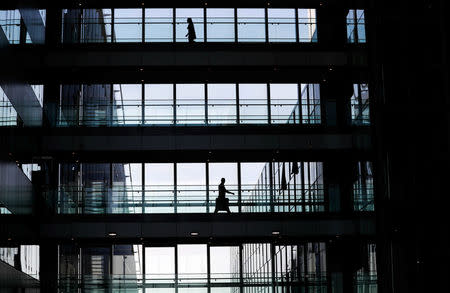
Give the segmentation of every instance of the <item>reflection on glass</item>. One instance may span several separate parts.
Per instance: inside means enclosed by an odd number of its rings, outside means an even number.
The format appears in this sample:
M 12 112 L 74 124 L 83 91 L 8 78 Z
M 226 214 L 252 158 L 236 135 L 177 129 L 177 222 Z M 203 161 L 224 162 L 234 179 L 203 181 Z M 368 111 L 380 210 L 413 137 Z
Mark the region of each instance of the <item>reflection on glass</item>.
M 113 89 L 113 123 L 117 125 L 121 125 L 140 124 L 142 119 L 142 84 L 114 84 Z
M 176 84 L 176 112 L 177 124 L 205 124 L 205 84 Z
M 145 163 L 145 213 L 174 213 L 175 202 L 174 171 L 174 163 Z
M 188 245 L 178 245 L 177 249 L 178 251 L 178 281 L 180 284 L 187 283 L 206 283 L 207 279 L 207 246 L 203 244 L 190 244 Z
M 268 8 L 268 24 L 269 42 L 296 42 L 296 30 L 295 25 L 296 21 L 295 16 L 295 9 L 282 9 Z
M 207 18 L 207 42 L 235 42 L 234 17 L 234 8 L 206 8 Z
M 20 44 L 21 22 L 21 16 L 19 10 L 0 10 L 0 29 L 2 29 L 4 34 L 9 42 L 9 44 Z
M 347 39 L 348 43 L 366 43 L 365 22 L 364 10 L 360 10 L 350 9 L 347 15 Z
M 236 112 L 236 84 L 207 84 L 208 98 L 208 124 L 235 124 L 237 119 Z
M 145 9 L 145 42 L 173 42 L 173 8 L 155 8 L 153 9 Z
M 6 95 L 1 87 L 0 88 L 0 126 L 16 126 L 17 124 L 17 120 L 18 116 L 16 111 Z
M 142 279 L 142 245 L 113 245 L 112 267 L 113 275 L 113 286 L 127 286 L 127 288 L 134 289 L 136 290 L 138 286 Z
M 267 124 L 268 122 L 267 91 L 267 84 L 239 84 L 239 100 L 240 122 L 242 124 Z
M 173 84 L 146 84 L 145 87 L 145 121 L 144 119 L 145 124 L 154 125 L 167 125 L 174 124 L 174 120 L 173 116 L 174 110 L 173 106 L 174 102 L 174 93 Z
M 238 35 L 238 42 L 265 42 L 266 38 L 265 27 L 265 10 L 262 8 L 253 9 L 247 8 L 239 8 L 237 11 Z
M 350 97 L 351 103 L 351 117 L 353 125 L 370 125 L 369 101 L 369 95 L 368 84 L 353 84 L 353 94 L 351 98 Z
M 318 42 L 317 31 L 316 9 L 298 9 L 298 20 L 299 42 Z
M 274 124 L 281 123 L 285 124 L 288 123 L 299 124 L 299 109 L 298 104 L 299 100 L 298 91 L 298 84 L 270 84 L 270 92 L 271 114 L 271 122 Z
M 358 162 L 356 172 L 356 179 L 353 185 L 354 207 L 354 211 L 374 211 L 374 188 L 373 183 L 372 162 Z
M 177 8 L 175 14 L 176 12 L 176 42 L 187 42 L 189 38 L 185 35 L 188 33 L 187 27 L 188 27 L 187 19 L 191 18 L 193 22 L 196 35 L 194 42 L 204 42 L 204 20 L 203 9 L 199 8 Z
M 301 84 L 301 108 L 302 124 L 321 124 L 321 114 L 320 91 L 320 84 Z
M 112 213 L 131 214 L 142 212 L 142 164 L 138 163 L 128 164 L 120 163 L 112 164 L 113 179 L 112 184 L 112 204 L 111 202 Z
M 145 278 L 147 283 L 160 283 L 175 284 L 175 247 L 145 247 Z
M 86 248 L 82 248 L 82 262 L 83 286 L 88 288 L 93 286 L 97 286 L 101 287 L 106 285 L 108 281 L 110 273 L 111 261 L 111 247 L 88 247 Z
M 142 9 L 114 9 L 114 29 L 113 36 L 115 42 L 142 42 Z

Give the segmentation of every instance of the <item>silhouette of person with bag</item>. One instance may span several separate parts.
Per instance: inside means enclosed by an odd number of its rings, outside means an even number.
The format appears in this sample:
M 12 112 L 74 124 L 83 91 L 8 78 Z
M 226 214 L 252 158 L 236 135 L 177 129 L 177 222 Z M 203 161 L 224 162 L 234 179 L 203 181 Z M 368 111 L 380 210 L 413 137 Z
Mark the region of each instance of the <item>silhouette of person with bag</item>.
M 214 213 L 216 213 L 219 211 L 227 211 L 227 213 L 231 213 L 230 209 L 229 208 L 229 199 L 225 197 L 226 193 L 235 195 L 234 194 L 234 193 L 227 190 L 224 184 L 225 184 L 225 178 L 221 178 L 221 182 L 218 187 L 218 191 L 219 195 L 216 199 L 216 204 Z
M 193 18 L 187 18 L 188 28 L 187 26 L 188 34 L 187 32 L 186 37 L 188 37 L 189 43 L 193 43 L 196 38 L 196 35 L 194 25 L 192 19 Z

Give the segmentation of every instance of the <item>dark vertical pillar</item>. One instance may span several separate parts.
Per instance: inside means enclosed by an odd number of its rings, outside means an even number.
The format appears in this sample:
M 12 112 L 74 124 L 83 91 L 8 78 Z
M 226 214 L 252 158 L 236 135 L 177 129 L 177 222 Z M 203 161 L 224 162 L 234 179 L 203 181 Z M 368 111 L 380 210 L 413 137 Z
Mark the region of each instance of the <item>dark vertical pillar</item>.
M 352 205 L 353 183 L 356 179 L 356 162 L 346 159 L 345 160 L 341 159 L 337 159 L 329 160 L 324 162 L 324 171 L 326 190 L 328 196 L 329 208 L 328 206 L 330 212 L 335 212 L 350 213 L 353 209 Z
M 40 244 L 40 292 L 53 293 L 57 293 L 58 279 L 58 245 L 54 243 L 49 243 L 45 242 Z

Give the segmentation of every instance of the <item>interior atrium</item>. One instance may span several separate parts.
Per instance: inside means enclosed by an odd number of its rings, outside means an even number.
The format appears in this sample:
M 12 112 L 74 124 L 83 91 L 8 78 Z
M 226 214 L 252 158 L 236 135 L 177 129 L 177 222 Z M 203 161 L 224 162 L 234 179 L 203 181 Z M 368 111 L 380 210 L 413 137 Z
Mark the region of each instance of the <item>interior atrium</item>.
M 448 171 L 449 157 L 449 87 L 447 2 L 443 0 L 398 1 L 376 0 L 258 0 L 200 1 L 12 0 L 0 2 L 0 227 L 0 293 L 86 293 L 344 293 L 447 292 L 450 255 L 450 237 L 445 200 L 448 196 Z

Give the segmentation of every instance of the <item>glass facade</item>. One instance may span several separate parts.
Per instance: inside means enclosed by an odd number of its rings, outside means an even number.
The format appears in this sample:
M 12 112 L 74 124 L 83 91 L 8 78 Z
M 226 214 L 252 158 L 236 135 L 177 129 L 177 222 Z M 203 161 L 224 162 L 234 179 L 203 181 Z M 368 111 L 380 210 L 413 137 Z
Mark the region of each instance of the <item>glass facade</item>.
M 214 211 L 221 177 L 226 179 L 226 189 L 235 194 L 227 195 L 231 212 L 241 212 L 259 213 L 264 212 L 297 213 L 324 212 L 326 205 L 322 162 L 316 162 L 225 163 L 212 163 L 112 163 L 64 163 L 59 166 L 58 213 L 67 214 L 105 214 L 168 213 L 209 213 Z
M 321 111 L 320 84 L 277 83 L 235 84 L 209 83 L 205 84 L 193 83 L 191 84 L 102 84 L 80 85 L 61 85 L 60 96 L 57 119 L 57 126 L 96 126 L 159 125 L 219 125 L 242 124 L 318 124 L 322 122 Z
M 16 126 L 18 121 L 18 116 L 16 111 L 8 98 L 1 87 L 0 88 L 0 126 Z
M 321 292 L 325 293 L 334 290 L 329 276 L 334 270 L 329 268 L 328 251 L 326 242 L 299 242 L 287 244 L 266 242 L 245 242 L 239 245 L 217 246 L 213 244 L 169 244 L 165 246 L 154 244 L 135 245 L 89 246 L 59 245 L 59 284 L 60 292 L 77 292 L 78 288 L 89 290 L 105 289 L 114 292 L 121 292 L 126 288 L 126 292 L 185 292 Z M 353 281 L 355 292 L 376 292 L 376 246 L 372 243 L 363 243 L 361 253 L 362 263 L 355 268 Z
M 375 211 L 374 200 L 374 194 L 373 173 L 372 162 L 358 162 L 356 168 L 356 178 L 353 184 L 353 193 L 354 211 Z
M 146 8 L 142 9 L 63 9 L 63 24 L 62 43 L 113 42 L 188 42 L 188 26 L 187 19 L 191 17 L 195 34 L 194 42 L 295 42 L 308 43 L 317 42 L 316 9 L 262 8 Z
M 18 245 L 20 246 L 8 247 L 0 247 L 0 261 L 1 261 L 9 265 L 35 279 L 39 280 L 40 264 L 40 259 L 39 250 L 41 248 L 37 245 Z
M 38 10 L 36 15 L 32 15 L 31 13 L 26 13 L 26 22 L 23 18 L 25 17 L 21 15 L 20 10 L 17 9 L 13 10 L 0 10 L 0 28 L 7 40 L 10 45 L 25 44 L 44 44 L 44 40 L 43 36 L 45 31 L 46 19 L 46 10 Z M 35 38 L 30 36 L 30 31 L 37 32 L 40 36 Z
M 351 115 L 352 125 L 370 125 L 370 112 L 369 93 L 368 84 L 353 84 L 353 94 L 351 98 Z
M 365 19 L 365 14 L 364 10 L 358 9 L 349 9 L 346 19 L 347 21 L 347 43 L 366 43 Z

